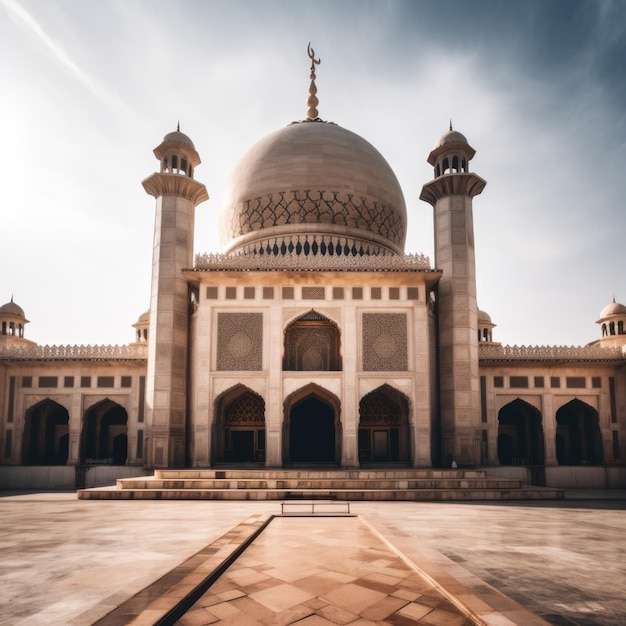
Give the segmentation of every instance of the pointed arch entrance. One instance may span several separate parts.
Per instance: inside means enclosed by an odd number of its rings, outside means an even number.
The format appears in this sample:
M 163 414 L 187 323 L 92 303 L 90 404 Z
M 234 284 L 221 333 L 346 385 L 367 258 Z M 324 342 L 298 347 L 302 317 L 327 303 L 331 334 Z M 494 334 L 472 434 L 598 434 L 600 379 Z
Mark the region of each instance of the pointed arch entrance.
M 397 462 L 410 464 L 411 460 L 410 455 L 409 410 L 407 399 L 402 393 L 385 384 L 371 392 L 362 398 L 359 405 L 359 429 L 358 434 L 360 463 L 382 463 Z
M 68 462 L 69 442 L 69 415 L 67 409 L 51 399 L 46 399 L 32 407 L 26 412 L 22 452 L 22 464 L 27 465 L 64 465 Z
M 265 403 L 262 397 L 242 384 L 238 384 L 225 392 L 216 400 L 216 416 L 213 427 L 213 457 L 217 463 L 223 462 L 236 463 L 264 462 L 266 446 L 265 433 Z
M 556 450 L 558 465 L 601 465 L 603 461 L 603 455 L 602 444 L 598 413 L 595 409 L 578 399 L 574 399 L 559 409 L 556 414 Z
M 541 413 L 533 406 L 518 398 L 503 407 L 498 413 L 498 460 L 501 465 L 544 465 L 544 437 Z
M 127 412 L 122 406 L 107 398 L 99 402 L 88 409 L 84 417 L 81 438 L 81 463 L 103 463 L 117 465 L 125 465 L 127 460 L 128 448 Z
M 284 404 L 283 457 L 286 464 L 339 464 L 341 460 L 341 446 L 342 436 L 340 416 L 340 403 L 337 397 L 315 384 L 310 384 L 289 396 Z

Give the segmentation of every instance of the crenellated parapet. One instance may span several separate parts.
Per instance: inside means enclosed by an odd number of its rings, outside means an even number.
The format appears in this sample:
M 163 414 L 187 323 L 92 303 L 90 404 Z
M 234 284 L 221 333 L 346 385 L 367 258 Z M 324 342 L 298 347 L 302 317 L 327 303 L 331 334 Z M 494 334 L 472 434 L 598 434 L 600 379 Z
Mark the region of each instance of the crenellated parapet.
M 621 348 L 603 347 L 598 345 L 584 346 L 516 346 L 481 343 L 479 347 L 479 359 L 481 363 L 498 362 L 517 362 L 524 361 L 560 363 L 565 363 L 573 361 L 582 362 L 613 362 L 626 360 L 626 355 Z
M 396 271 L 400 272 L 413 271 L 437 271 L 431 268 L 429 257 L 423 254 L 368 256 L 319 256 L 293 253 L 282 256 L 204 253 L 196 255 L 194 271 L 251 271 L 256 270 L 265 271 L 304 271 L 350 271 L 357 272 Z
M 145 361 L 147 357 L 147 345 L 133 345 L 48 345 L 6 346 L 0 347 L 0 360 L 39 361 Z

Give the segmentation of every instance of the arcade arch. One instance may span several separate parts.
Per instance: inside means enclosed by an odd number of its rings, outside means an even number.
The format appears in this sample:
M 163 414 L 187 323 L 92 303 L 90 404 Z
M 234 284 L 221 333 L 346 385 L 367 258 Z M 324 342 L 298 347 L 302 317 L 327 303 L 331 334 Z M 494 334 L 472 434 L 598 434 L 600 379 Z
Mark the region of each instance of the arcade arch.
M 22 451 L 22 464 L 27 465 L 64 465 L 68 462 L 69 442 L 69 415 L 67 409 L 56 402 L 48 398 L 33 406 L 26 412 Z
M 385 383 L 362 398 L 359 405 L 359 426 L 358 435 L 360 463 L 397 462 L 411 464 L 410 450 L 409 407 L 406 397 L 401 393 Z
M 89 408 L 84 415 L 81 437 L 81 463 L 103 463 L 117 465 L 122 465 L 126 464 L 128 452 L 128 429 L 127 425 L 128 419 L 127 411 L 121 405 L 107 398 Z
M 578 399 L 573 399 L 559 409 L 556 414 L 556 452 L 558 465 L 601 465 L 603 461 L 602 444 L 598 413 L 595 409 Z
M 504 406 L 498 413 L 498 458 L 500 465 L 543 465 L 545 456 L 544 447 L 544 437 L 541 412 L 528 403 L 518 398 Z
M 230 462 L 241 463 L 265 461 L 266 440 L 265 435 L 265 402 L 261 396 L 242 384 L 238 384 L 226 391 L 218 397 L 215 403 L 215 418 L 213 426 L 213 457 L 216 462 Z
M 316 384 L 311 383 L 290 395 L 284 402 L 283 443 L 283 459 L 286 464 L 310 463 L 319 464 L 340 464 L 341 457 L 342 430 L 340 416 L 340 401 L 336 396 Z

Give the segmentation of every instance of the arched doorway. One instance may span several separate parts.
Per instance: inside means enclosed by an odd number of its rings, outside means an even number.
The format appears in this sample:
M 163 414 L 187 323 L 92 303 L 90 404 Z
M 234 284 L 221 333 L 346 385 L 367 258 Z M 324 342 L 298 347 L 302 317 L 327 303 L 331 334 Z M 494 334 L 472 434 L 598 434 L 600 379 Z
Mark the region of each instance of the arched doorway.
M 541 414 L 535 407 L 518 398 L 501 409 L 498 415 L 498 460 L 501 465 L 544 465 L 544 437 Z
M 119 465 L 123 465 L 127 462 L 128 449 L 127 412 L 122 406 L 109 399 L 105 399 L 90 408 L 85 414 L 81 436 L 81 463 L 97 463 Z
M 395 389 L 385 384 L 362 398 L 359 405 L 359 412 L 360 416 L 358 436 L 359 446 L 359 463 L 410 463 L 410 439 L 408 421 L 409 408 L 406 397 Z
M 265 437 L 265 403 L 262 397 L 243 385 L 238 384 L 221 395 L 216 402 L 216 416 L 213 427 L 213 459 L 217 462 L 237 463 L 264 462 L 266 446 Z
M 69 447 L 69 415 L 67 410 L 56 402 L 46 399 L 33 407 L 26 413 L 22 452 L 22 464 L 27 465 L 65 465 L 68 459 Z
M 312 384 L 289 397 L 285 403 L 285 415 L 283 435 L 284 457 L 286 463 L 295 464 L 339 464 L 341 457 L 341 426 L 339 416 L 339 402 L 337 398 L 317 385 Z
M 558 465 L 601 465 L 603 461 L 602 443 L 597 410 L 578 399 L 574 399 L 559 409 L 556 414 L 556 450 Z

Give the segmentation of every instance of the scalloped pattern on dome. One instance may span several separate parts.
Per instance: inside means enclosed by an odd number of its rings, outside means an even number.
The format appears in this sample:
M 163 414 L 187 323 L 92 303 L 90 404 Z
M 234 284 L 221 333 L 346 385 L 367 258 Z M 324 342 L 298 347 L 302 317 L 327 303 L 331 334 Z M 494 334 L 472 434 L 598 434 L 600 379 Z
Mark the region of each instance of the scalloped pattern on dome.
M 463 143 L 468 144 L 466 137 L 461 133 L 457 131 L 453 130 L 448 130 L 438 138 L 433 147 L 433 151 L 446 144 L 459 143 Z
M 183 144 L 188 146 L 195 150 L 195 147 L 192 141 L 188 136 L 183 133 L 179 131 L 174 131 L 169 133 L 164 137 L 163 142 L 171 142 Z
M 16 304 L 12 301 L 11 301 L 1 306 L 0 307 L 0 315 L 9 316 L 19 317 L 25 319 L 25 314 L 23 310 L 20 306 Z
M 261 253 L 281 254 L 280 250 L 308 246 L 312 254 L 333 254 L 326 251 L 340 247 L 362 254 L 402 254 L 406 233 L 406 207 L 403 194 L 395 174 L 380 153 L 363 138 L 337 125 L 321 122 L 304 122 L 290 125 L 267 136 L 252 147 L 235 168 L 223 194 L 220 209 L 220 237 L 225 252 Z

